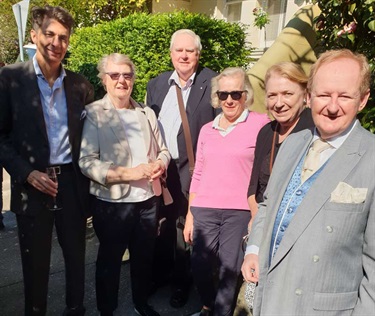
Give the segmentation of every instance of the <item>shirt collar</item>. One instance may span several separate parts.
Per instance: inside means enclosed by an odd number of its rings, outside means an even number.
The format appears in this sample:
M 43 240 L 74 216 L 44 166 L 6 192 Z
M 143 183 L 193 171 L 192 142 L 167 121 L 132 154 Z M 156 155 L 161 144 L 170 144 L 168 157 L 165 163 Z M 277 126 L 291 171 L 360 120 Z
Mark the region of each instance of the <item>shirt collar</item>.
M 176 84 L 180 86 L 179 76 L 178 75 L 176 70 L 174 70 L 172 74 L 168 80 L 168 83 L 170 86 L 175 83 Z M 190 88 L 194 81 L 196 74 L 196 72 L 194 72 L 187 81 L 185 86 L 183 87 L 180 88 L 182 89 L 186 89 Z
M 37 77 L 42 77 L 44 80 L 45 78 L 38 63 L 36 59 L 36 55 L 35 54 L 32 60 L 35 71 Z M 64 69 L 62 65 L 61 66 L 61 71 L 59 77 L 59 78 L 63 79 L 66 75 L 65 69 Z
M 344 142 L 350 134 L 356 125 L 359 124 L 358 120 L 354 120 L 348 128 L 343 132 L 339 135 L 326 140 L 332 147 L 336 149 L 340 147 Z M 319 133 L 316 127 L 314 129 L 314 135 L 312 141 L 313 142 L 320 137 Z
M 249 114 L 249 110 L 247 109 L 245 109 L 241 114 L 236 120 L 236 121 L 231 124 L 230 126 L 234 126 L 245 121 L 246 121 L 247 118 Z M 219 125 L 220 120 L 223 115 L 223 113 L 219 113 L 221 114 L 217 115 L 213 121 L 212 126 L 212 128 L 217 129 L 222 129 Z

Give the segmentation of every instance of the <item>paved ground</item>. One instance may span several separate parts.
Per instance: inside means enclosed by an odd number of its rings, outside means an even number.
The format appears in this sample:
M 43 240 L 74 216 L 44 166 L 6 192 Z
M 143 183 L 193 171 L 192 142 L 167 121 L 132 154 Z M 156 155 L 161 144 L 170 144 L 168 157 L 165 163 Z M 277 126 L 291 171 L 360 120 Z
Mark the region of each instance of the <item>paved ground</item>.
M 15 216 L 9 210 L 9 176 L 4 173 L 4 184 L 3 193 L 4 203 L 3 212 L 6 229 L 0 232 L 0 316 L 18 316 L 23 314 L 23 293 L 22 272 Z M 53 244 L 49 286 L 48 309 L 47 316 L 61 315 L 65 306 L 64 273 L 64 266 L 61 252 L 56 237 L 54 237 Z M 201 305 L 196 291 L 193 288 L 187 305 L 180 309 L 175 309 L 169 306 L 168 302 L 171 289 L 167 286 L 158 290 L 150 299 L 150 304 L 163 316 L 182 316 L 189 315 L 199 310 Z M 90 316 L 97 315 L 95 296 L 95 284 L 94 280 L 95 268 L 95 261 L 98 245 L 98 241 L 95 235 L 92 238 L 87 240 L 86 263 L 86 286 L 85 305 L 87 309 L 86 315 Z M 124 315 L 129 316 L 136 315 L 131 304 L 131 293 L 129 282 L 129 266 L 126 262 L 122 268 L 121 281 L 119 295 L 119 306 L 115 315 Z M 243 300 L 239 300 L 236 316 L 247 315 L 246 309 L 243 305 Z

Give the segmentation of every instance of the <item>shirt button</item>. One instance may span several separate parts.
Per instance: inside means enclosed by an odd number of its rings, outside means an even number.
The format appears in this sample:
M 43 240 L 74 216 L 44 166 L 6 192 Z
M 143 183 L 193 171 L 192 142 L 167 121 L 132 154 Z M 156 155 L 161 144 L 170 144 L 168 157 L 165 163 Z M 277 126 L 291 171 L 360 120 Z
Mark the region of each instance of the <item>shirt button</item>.
M 333 232 L 333 228 L 331 226 L 327 226 L 326 229 L 328 233 L 332 233 Z
M 293 208 L 291 207 L 289 207 L 287 211 L 289 214 L 293 212 Z
M 297 196 L 300 196 L 302 193 L 301 189 L 300 191 L 299 189 L 296 193 Z
M 281 232 L 285 232 L 285 227 L 283 226 L 281 226 L 280 229 Z
M 318 255 L 314 255 L 313 258 L 313 262 L 315 263 L 319 262 L 320 259 Z
M 297 296 L 301 296 L 302 294 L 302 289 L 297 289 L 296 288 L 295 293 Z

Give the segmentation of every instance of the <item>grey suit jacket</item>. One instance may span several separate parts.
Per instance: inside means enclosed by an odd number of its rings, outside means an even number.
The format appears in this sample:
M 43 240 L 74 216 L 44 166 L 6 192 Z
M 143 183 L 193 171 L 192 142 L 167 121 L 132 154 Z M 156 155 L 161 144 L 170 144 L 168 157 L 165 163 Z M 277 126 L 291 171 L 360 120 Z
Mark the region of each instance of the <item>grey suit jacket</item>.
M 274 257 L 269 266 L 269 253 L 273 227 L 277 211 L 289 181 L 300 159 L 305 153 L 312 138 L 312 131 L 306 130 L 289 136 L 282 146 L 276 160 L 265 195 L 265 201 L 259 205 L 259 210 L 254 223 L 248 244 L 260 246 L 259 258 L 260 276 L 254 304 L 254 315 L 374 315 L 375 311 L 375 142 L 375 136 L 364 129 L 357 123 L 352 132 L 330 159 L 306 195 L 289 225 Z M 367 189 L 366 197 L 359 203 L 340 203 L 331 201 L 331 194 L 341 181 L 355 188 Z
M 87 115 L 85 121 L 83 130 L 79 163 L 82 171 L 87 177 L 91 179 L 90 186 L 90 194 L 107 199 L 119 199 L 127 194 L 129 188 L 129 182 L 107 185 L 106 182 L 106 177 L 108 170 L 111 165 L 118 165 L 130 168 L 132 165 L 132 150 L 129 146 L 125 131 L 119 116 L 112 104 L 107 94 L 103 99 L 94 102 L 86 106 Z M 148 153 L 148 157 L 153 161 L 158 159 L 162 160 L 167 169 L 170 159 L 170 155 L 164 143 L 160 132 L 159 131 L 156 117 L 153 111 L 147 107 L 143 108 L 131 99 L 132 104 L 135 108 L 142 131 L 146 149 Z
M 41 207 L 49 197 L 28 184 L 26 180 L 31 171 L 35 170 L 44 171 L 49 164 L 50 150 L 40 97 L 40 93 L 35 72 L 32 61 L 5 66 L 0 71 L 0 161 L 11 177 L 12 194 L 11 199 L 11 210 L 17 213 L 32 215 L 40 211 Z M 88 212 L 88 179 L 81 174 L 78 164 L 78 160 L 83 122 L 81 115 L 85 105 L 93 101 L 94 95 L 93 87 L 83 76 L 65 69 L 64 86 L 68 111 L 68 121 L 69 139 L 78 192 L 82 203 L 82 210 Z
M 189 123 L 194 153 L 196 152 L 197 142 L 201 127 L 214 119 L 218 111 L 211 106 L 211 79 L 218 74 L 208 68 L 199 67 L 194 80 L 186 106 L 186 110 Z M 164 73 L 153 79 L 147 84 L 147 105 L 153 109 L 158 116 L 164 100 L 170 88 L 168 81 L 173 71 L 169 71 Z M 185 194 L 189 193 L 190 182 L 191 178 L 189 170 L 188 160 L 185 139 L 181 125 L 177 138 L 179 155 L 179 172 L 182 190 Z

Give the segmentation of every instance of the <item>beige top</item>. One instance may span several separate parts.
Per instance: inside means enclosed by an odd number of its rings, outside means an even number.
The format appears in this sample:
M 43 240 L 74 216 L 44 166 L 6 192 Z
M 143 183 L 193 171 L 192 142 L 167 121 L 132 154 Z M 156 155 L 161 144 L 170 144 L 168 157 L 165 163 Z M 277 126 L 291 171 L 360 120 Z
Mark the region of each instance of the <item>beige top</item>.
M 79 162 L 82 173 L 91 179 L 90 189 L 90 193 L 100 198 L 113 201 L 118 200 L 126 196 L 131 186 L 131 182 L 126 182 L 119 184 L 106 184 L 106 177 L 108 170 L 111 165 L 118 165 L 130 168 L 133 166 L 133 159 L 132 152 L 127 135 L 124 129 L 119 115 L 117 111 L 112 105 L 107 95 L 100 100 L 94 102 L 86 106 L 87 113 L 83 129 Z M 161 136 L 158 126 L 156 117 L 152 109 L 145 107 L 143 108 L 131 98 L 131 102 L 137 115 L 140 128 L 143 132 L 143 138 L 147 154 L 151 160 L 155 160 L 160 159 L 167 168 L 170 160 L 170 155 Z

